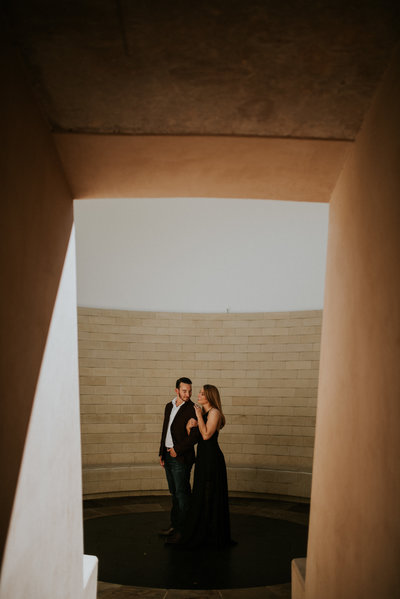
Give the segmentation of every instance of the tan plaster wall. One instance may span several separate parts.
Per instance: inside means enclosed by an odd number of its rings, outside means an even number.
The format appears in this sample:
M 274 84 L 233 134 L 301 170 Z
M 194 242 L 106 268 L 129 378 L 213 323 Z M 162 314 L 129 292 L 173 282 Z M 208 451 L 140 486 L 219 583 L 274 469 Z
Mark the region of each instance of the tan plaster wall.
M 353 142 L 321 140 L 243 137 L 181 136 L 136 136 L 73 134 L 54 134 L 54 138 L 74 194 L 74 198 L 157 197 L 215 197 L 327 202 L 331 194 L 348 150 Z
M 45 598 L 60 599 L 81 598 L 83 589 L 83 555 L 81 465 L 79 422 L 79 407 L 76 302 L 75 241 L 72 235 L 54 310 L 35 394 L 7 539 L 1 574 L 0 599 L 41 599 Z
M 128 494 L 167 491 L 165 474 L 158 464 L 158 452 L 164 406 L 174 395 L 175 380 L 181 376 L 189 376 L 193 382 L 195 400 L 202 383 L 211 382 L 219 387 L 228 422 L 220 437 L 228 468 L 230 492 L 259 492 L 308 497 L 310 493 L 317 383 L 318 377 L 321 311 L 247 314 L 196 314 L 137 312 L 79 308 L 79 351 L 84 492 L 88 497 L 98 494 Z
M 359 597 L 365 599 L 391 599 L 400 595 L 400 470 L 400 367 L 400 279 L 399 274 L 400 252 L 400 57 L 398 53 L 377 95 L 338 183 L 331 201 L 326 287 L 322 338 L 320 378 L 306 583 L 306 599 L 352 599 Z
M 50 134 L 32 99 L 19 62 L 7 41 L 7 34 L 1 31 L 0 74 L 3 86 L 0 101 L 0 173 L 2 204 L 0 244 L 1 316 L 0 462 L 1 506 L 0 550 L 2 555 L 0 591 L 1 599 L 81 598 L 83 590 L 83 576 L 80 447 L 74 244 L 65 264 L 72 227 L 72 198 Z M 66 269 L 59 289 L 64 263 Z
M 0 296 L 1 332 L 0 472 L 2 495 L 0 547 L 4 546 L 35 390 L 50 321 L 72 225 L 72 200 L 49 133 L 31 98 L 30 91 L 20 71 L 20 64 L 6 43 L 6 35 L 2 32 L 0 66 L 3 85 L 0 100 L 0 128 L 2 139 L 0 146 L 0 173 L 2 204 L 0 247 L 2 292 Z

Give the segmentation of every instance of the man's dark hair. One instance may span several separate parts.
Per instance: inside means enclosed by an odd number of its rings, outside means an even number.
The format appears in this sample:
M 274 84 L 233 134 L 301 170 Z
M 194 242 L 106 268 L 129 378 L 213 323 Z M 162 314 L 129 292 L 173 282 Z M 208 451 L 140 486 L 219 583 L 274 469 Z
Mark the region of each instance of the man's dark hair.
M 192 385 L 192 381 L 189 378 L 185 377 L 180 377 L 176 382 L 176 389 L 179 389 L 181 383 L 185 384 L 189 384 Z

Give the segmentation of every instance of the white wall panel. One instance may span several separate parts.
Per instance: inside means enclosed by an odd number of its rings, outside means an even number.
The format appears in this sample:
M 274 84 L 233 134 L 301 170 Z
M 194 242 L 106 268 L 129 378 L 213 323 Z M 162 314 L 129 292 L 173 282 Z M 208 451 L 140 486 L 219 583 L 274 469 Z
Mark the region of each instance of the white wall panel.
M 287 202 L 282 201 L 196 198 L 144 199 L 80 200 L 75 202 L 77 240 L 78 305 L 91 307 L 176 312 L 259 312 L 322 309 L 329 206 L 325 203 Z

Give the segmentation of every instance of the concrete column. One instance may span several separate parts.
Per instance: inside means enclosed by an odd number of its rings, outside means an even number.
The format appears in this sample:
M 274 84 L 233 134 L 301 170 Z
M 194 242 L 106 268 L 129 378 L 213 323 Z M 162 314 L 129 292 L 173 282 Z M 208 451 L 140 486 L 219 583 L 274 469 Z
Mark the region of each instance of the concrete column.
M 400 56 L 398 52 L 380 87 L 336 187 L 331 201 L 324 314 L 323 319 L 319 391 L 306 582 L 306 599 L 387 599 L 400 595 L 400 434 L 400 110 Z

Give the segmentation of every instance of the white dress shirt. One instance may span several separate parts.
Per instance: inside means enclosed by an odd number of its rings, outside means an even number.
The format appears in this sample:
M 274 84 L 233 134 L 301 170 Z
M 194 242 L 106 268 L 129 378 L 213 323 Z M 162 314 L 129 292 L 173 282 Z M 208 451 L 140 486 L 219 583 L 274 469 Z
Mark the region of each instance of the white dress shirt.
M 179 398 L 175 397 L 172 401 L 173 406 L 171 412 L 169 420 L 165 442 L 165 447 L 168 449 L 172 448 L 174 444 L 173 441 L 171 433 L 171 426 L 174 419 L 179 409 L 183 404 L 184 403 L 183 401 L 180 405 L 176 405 L 177 399 Z

